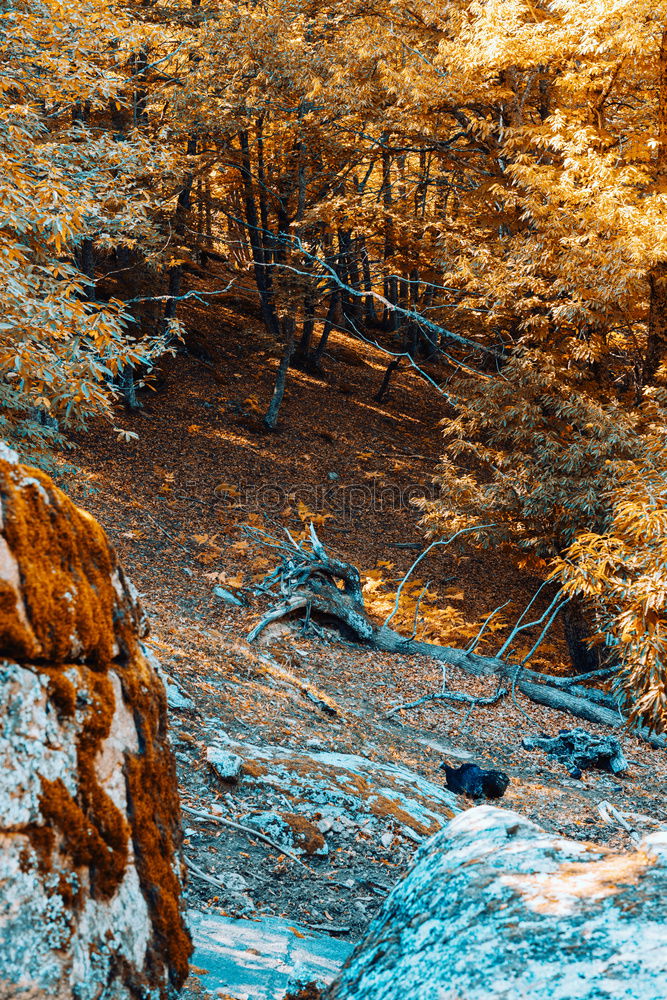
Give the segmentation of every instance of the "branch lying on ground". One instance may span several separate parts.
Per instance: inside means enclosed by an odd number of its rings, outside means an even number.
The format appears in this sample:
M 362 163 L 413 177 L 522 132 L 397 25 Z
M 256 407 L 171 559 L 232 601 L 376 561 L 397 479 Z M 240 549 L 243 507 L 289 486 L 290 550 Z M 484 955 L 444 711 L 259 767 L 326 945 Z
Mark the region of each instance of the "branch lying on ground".
M 611 803 L 607 801 L 600 801 L 597 806 L 598 811 L 602 819 L 610 825 L 613 825 L 613 820 L 626 831 L 635 844 L 641 843 L 642 837 L 630 823 L 626 819 L 622 813 Z
M 281 560 L 259 589 L 276 595 L 276 603 L 254 627 L 246 638 L 254 641 L 270 622 L 292 616 L 306 608 L 311 616 L 319 615 L 339 622 L 361 642 L 373 649 L 410 656 L 421 655 L 455 666 L 476 677 L 491 676 L 510 682 L 514 689 L 532 701 L 598 724 L 620 729 L 628 723 L 610 694 L 586 687 L 580 681 L 604 676 L 600 671 L 574 678 L 555 678 L 527 669 L 527 656 L 518 664 L 509 659 L 512 642 L 518 634 L 532 627 L 542 627 L 529 655 L 533 656 L 543 641 L 565 601 L 561 592 L 555 595 L 542 615 L 529 622 L 524 621 L 537 596 L 535 595 L 516 623 L 508 638 L 495 656 L 484 656 L 471 651 L 406 638 L 389 627 L 395 608 L 383 625 L 374 625 L 365 609 L 359 571 L 354 566 L 329 556 L 311 523 L 309 543 L 295 541 L 288 533 L 286 542 L 249 526 L 243 529 L 255 543 L 272 549 Z M 639 728 L 632 731 L 653 746 L 667 747 L 667 740 Z M 403 582 L 430 549 L 432 544 L 412 565 Z M 427 700 L 447 700 L 430 695 Z
M 437 701 L 453 701 L 466 703 L 474 707 L 481 705 L 491 705 L 496 703 L 507 694 L 507 689 L 501 687 L 491 697 L 480 697 L 476 698 L 470 695 L 460 692 L 446 692 L 434 693 L 424 696 L 416 701 L 399 705 L 395 707 L 382 717 L 388 719 L 392 717 L 402 710 L 406 710 L 415 708 L 427 703 Z
M 281 854 L 289 858 L 308 871 L 309 873 L 314 874 L 313 870 L 283 846 L 270 839 L 268 836 L 255 829 L 217 815 L 193 809 L 181 803 L 181 809 L 186 812 L 204 821 L 218 823 L 244 833 L 267 844 L 276 850 Z

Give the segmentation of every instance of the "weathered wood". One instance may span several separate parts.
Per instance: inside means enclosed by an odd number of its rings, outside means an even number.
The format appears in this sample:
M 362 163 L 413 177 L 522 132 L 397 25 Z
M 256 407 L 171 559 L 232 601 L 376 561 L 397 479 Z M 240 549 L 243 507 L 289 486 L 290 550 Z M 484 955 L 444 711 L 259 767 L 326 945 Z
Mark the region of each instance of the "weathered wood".
M 493 676 L 512 682 L 513 687 L 532 701 L 597 724 L 618 728 L 625 726 L 627 721 L 618 708 L 612 695 L 577 683 L 581 678 L 552 678 L 506 660 L 501 656 L 484 656 L 456 648 L 405 638 L 386 624 L 378 625 L 372 622 L 365 610 L 359 572 L 355 566 L 330 557 L 311 524 L 310 535 L 310 550 L 298 544 L 289 536 L 290 546 L 250 529 L 246 529 L 253 539 L 282 553 L 282 564 L 267 577 L 265 590 L 278 585 L 282 596 L 247 635 L 248 641 L 254 641 L 269 623 L 292 615 L 302 609 L 341 623 L 361 642 L 379 651 L 412 656 L 425 656 L 456 667 L 476 677 Z M 667 739 L 638 728 L 635 733 L 654 746 L 667 746 Z M 601 672 L 596 670 L 591 677 L 596 678 Z

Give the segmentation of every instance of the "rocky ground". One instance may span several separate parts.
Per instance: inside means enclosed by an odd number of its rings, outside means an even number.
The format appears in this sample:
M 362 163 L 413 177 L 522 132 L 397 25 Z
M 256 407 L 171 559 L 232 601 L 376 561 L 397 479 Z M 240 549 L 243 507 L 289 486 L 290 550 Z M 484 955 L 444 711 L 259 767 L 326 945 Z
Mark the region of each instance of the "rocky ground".
M 272 627 L 252 646 L 244 638 L 268 604 L 249 592 L 271 567 L 271 555 L 243 535 L 243 524 L 296 532 L 313 518 L 326 545 L 365 572 L 370 609 L 406 570 L 419 551 L 398 547 L 421 542 L 417 511 L 407 501 L 409 487 L 428 489 L 439 451 L 438 419 L 444 415 L 442 401 L 413 373 L 399 374 L 388 402 L 378 405 L 372 398 L 382 375 L 383 359 L 340 335 L 333 339 L 327 382 L 295 372 L 288 389 L 280 434 L 263 434 L 256 411 L 268 397 L 276 363 L 251 316 L 240 338 L 237 314 L 221 309 L 215 317 L 191 316 L 206 349 L 165 362 L 155 394 L 144 394 L 141 414 L 118 413 L 116 429 L 100 425 L 79 440 L 58 482 L 103 523 L 141 593 L 152 622 L 151 648 L 171 681 L 171 726 L 179 773 L 190 871 L 187 905 L 207 917 L 284 920 L 298 932 L 354 943 L 411 860 L 418 844 L 468 802 L 446 791 L 441 763 L 468 761 L 501 767 L 512 779 L 502 803 L 555 832 L 617 846 L 630 844 L 626 829 L 604 822 L 596 806 L 609 800 L 643 830 L 665 819 L 666 754 L 625 733 L 620 738 L 630 767 L 622 777 L 590 770 L 573 780 L 562 765 L 521 745 L 522 737 L 580 723 L 519 697 L 469 712 L 459 706 L 432 703 L 385 718 L 390 709 L 441 688 L 442 666 L 429 659 L 371 652 L 326 629 L 306 630 L 301 622 Z M 439 550 L 423 569 L 446 612 L 437 638 L 453 644 L 468 642 L 490 610 L 509 599 L 500 624 L 509 625 L 535 592 L 536 580 L 513 569 L 499 552 L 479 556 Z M 558 629 L 531 666 L 557 673 L 570 670 Z M 447 687 L 475 695 L 492 693 L 494 684 L 447 668 Z M 195 963 L 190 986 L 195 995 L 212 985 Z M 227 603 L 223 591 L 240 589 L 251 598 L 248 607 Z M 489 635 L 486 652 L 502 642 L 503 630 Z M 139 439 L 119 440 L 120 429 L 134 431 Z M 253 996 L 242 983 L 231 996 Z

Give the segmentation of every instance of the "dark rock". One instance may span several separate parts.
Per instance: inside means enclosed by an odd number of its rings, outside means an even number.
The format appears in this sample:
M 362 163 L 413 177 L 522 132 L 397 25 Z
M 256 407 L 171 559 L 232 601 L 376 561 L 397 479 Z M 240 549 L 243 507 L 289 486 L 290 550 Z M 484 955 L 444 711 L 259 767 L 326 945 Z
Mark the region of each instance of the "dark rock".
M 563 763 L 572 777 L 579 778 L 584 769 L 599 769 L 616 774 L 624 772 L 628 766 L 619 741 L 612 735 L 601 737 L 590 733 L 580 728 L 569 730 L 561 730 L 557 737 L 525 737 L 521 744 L 527 749 L 541 749 L 549 756 L 553 757 Z
M 450 791 L 476 799 L 481 798 L 497 799 L 503 796 L 510 782 L 509 777 L 503 772 L 492 769 L 482 769 L 477 764 L 464 763 L 458 768 L 454 768 L 444 762 L 441 766 L 445 771 L 447 787 Z

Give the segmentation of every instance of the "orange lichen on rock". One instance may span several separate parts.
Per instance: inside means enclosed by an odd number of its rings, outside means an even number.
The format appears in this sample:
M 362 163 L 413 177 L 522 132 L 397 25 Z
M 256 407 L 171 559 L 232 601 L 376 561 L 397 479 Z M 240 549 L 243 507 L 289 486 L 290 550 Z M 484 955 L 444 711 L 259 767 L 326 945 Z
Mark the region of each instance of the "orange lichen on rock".
M 10 581 L 4 580 L 1 600 L 4 613 L 0 617 L 0 649 L 18 660 L 38 658 L 53 664 L 79 658 L 91 664 L 107 665 L 112 660 L 114 640 L 113 617 L 118 598 L 112 582 L 117 560 L 100 525 L 88 514 L 79 508 L 40 471 L 0 460 L 0 500 L 2 504 L 2 531 L 8 550 L 17 566 L 20 580 L 20 593 L 16 593 Z
M 325 845 L 325 840 L 323 836 L 316 826 L 304 816 L 300 814 L 290 813 L 281 813 L 283 820 L 289 825 L 293 832 L 296 846 L 305 851 L 308 855 L 312 855 L 323 849 Z
M 251 761 L 245 761 L 244 759 L 242 766 L 242 773 L 250 777 L 259 778 L 269 773 L 267 766 Z
M 141 701 L 142 711 L 138 723 L 142 753 L 128 758 L 126 765 L 129 813 L 137 867 L 143 891 L 151 910 L 155 938 L 150 950 L 155 958 L 164 953 L 169 953 L 172 984 L 178 988 L 187 977 L 192 944 L 181 915 L 179 874 L 174 865 L 182 840 L 180 803 L 178 795 L 175 762 L 166 740 L 167 728 L 167 705 L 163 685 L 143 657 L 135 670 L 124 670 L 120 675 L 124 696 L 130 705 Z
M 58 893 L 68 911 L 81 909 L 89 899 L 103 903 L 121 898 L 128 864 L 133 863 L 149 920 L 144 968 L 131 969 L 120 952 L 114 953 L 112 974 L 125 984 L 131 994 L 170 996 L 187 978 L 191 941 L 182 917 L 180 877 L 181 819 L 174 760 L 167 738 L 166 699 L 161 679 L 146 659 L 139 641 L 144 615 L 102 528 L 91 516 L 74 505 L 43 473 L 0 458 L 0 655 L 42 678 L 48 706 L 74 742 L 76 774 L 67 771 L 59 777 L 40 775 L 39 822 L 28 822 L 22 829 L 33 851 L 22 854 L 21 864 L 58 877 L 47 893 Z M 99 773 L 101 759 L 111 760 L 111 777 Z M 129 743 L 118 726 L 130 731 Z M 115 748 L 102 756 L 106 744 Z
M 108 899 L 116 891 L 124 874 L 128 854 L 129 826 L 124 816 L 99 784 L 95 763 L 102 741 L 108 737 L 115 706 L 113 689 L 107 676 L 89 671 L 87 692 L 90 702 L 86 715 L 86 723 L 79 736 L 77 748 L 77 799 L 72 797 L 61 780 L 51 781 L 43 780 L 40 807 L 45 820 L 61 835 L 64 850 L 77 867 L 85 866 L 89 869 L 90 889 L 93 898 Z

